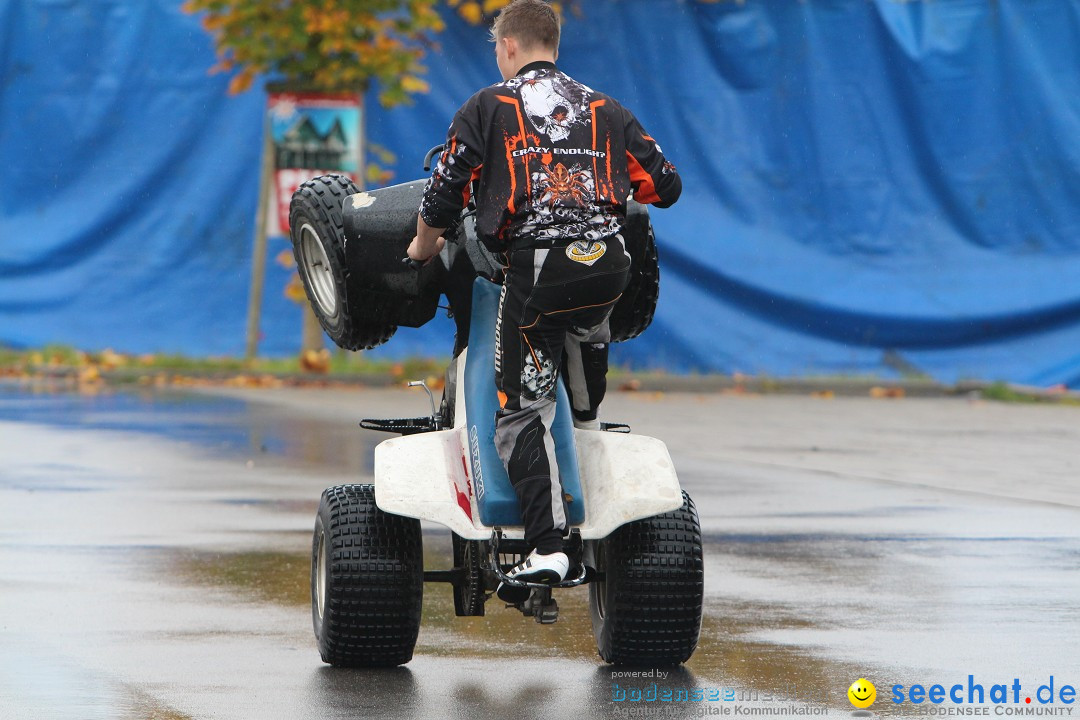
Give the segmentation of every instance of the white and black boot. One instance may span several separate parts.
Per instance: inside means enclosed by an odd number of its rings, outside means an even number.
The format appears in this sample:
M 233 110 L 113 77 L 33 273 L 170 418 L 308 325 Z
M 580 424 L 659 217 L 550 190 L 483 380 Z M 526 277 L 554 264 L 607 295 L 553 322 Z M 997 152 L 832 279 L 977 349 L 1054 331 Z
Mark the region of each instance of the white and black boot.
M 564 580 L 569 570 L 569 557 L 562 552 L 543 555 L 534 550 L 522 561 L 507 572 L 508 578 L 531 583 L 556 584 Z M 529 589 L 500 582 L 496 592 L 497 596 L 505 602 L 515 604 L 522 602 L 529 597 Z

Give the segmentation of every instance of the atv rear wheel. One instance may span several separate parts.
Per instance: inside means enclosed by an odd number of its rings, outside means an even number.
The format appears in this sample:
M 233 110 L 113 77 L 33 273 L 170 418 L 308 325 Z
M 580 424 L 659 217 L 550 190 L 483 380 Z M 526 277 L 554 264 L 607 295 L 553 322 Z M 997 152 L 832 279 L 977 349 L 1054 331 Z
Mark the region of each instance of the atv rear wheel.
M 590 583 L 590 607 L 593 630 L 600 658 L 610 663 L 649 666 L 675 665 L 687 661 L 696 648 L 700 632 L 703 607 L 703 552 L 699 520 L 693 500 L 683 491 L 683 505 L 678 510 L 629 523 L 596 544 L 596 563 L 605 580 Z
M 373 485 L 343 485 L 326 489 L 321 498 L 313 537 L 311 583 L 313 625 L 321 658 L 330 665 L 348 667 L 389 667 L 407 663 L 412 657 L 420 625 L 423 589 L 422 539 L 419 521 L 383 512 L 376 505 Z

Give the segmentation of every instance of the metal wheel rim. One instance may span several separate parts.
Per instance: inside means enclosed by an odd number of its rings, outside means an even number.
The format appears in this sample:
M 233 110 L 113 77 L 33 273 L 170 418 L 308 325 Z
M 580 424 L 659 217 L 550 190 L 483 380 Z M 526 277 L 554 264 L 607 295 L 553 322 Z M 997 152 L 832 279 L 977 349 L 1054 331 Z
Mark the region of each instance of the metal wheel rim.
M 323 619 L 326 600 L 327 550 L 325 539 L 325 533 L 320 533 L 317 555 L 316 582 L 317 611 L 320 619 Z
M 301 227 L 299 246 L 302 272 L 316 303 L 325 316 L 331 317 L 336 314 L 338 301 L 336 284 L 326 250 L 317 233 L 310 223 L 306 223 Z

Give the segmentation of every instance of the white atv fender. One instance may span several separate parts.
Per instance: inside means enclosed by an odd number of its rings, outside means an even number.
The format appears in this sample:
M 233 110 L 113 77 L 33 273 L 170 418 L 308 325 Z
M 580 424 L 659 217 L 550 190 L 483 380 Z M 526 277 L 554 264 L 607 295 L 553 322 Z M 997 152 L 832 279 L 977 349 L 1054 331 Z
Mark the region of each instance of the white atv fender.
M 483 479 L 472 478 L 464 393 L 465 349 L 457 363 L 456 423 L 454 429 L 409 435 L 384 441 L 375 448 L 375 493 L 377 506 L 385 512 L 440 523 L 467 540 L 489 540 L 493 529 L 481 524 L 475 498 L 483 493 Z M 585 522 L 575 526 L 584 541 L 605 538 L 625 523 L 676 510 L 682 506 L 683 498 L 675 469 L 665 444 L 656 438 L 631 434 L 575 429 L 574 433 L 585 512 Z M 523 538 L 523 527 L 501 528 L 507 538 Z

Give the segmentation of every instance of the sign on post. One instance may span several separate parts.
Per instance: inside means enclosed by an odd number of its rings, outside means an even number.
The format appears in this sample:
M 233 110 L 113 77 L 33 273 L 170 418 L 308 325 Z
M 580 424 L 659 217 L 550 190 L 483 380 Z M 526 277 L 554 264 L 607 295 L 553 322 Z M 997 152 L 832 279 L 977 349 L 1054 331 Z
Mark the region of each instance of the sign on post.
M 360 162 L 360 133 L 361 109 L 358 95 L 342 95 L 282 92 L 269 95 L 269 109 L 274 150 L 274 190 L 278 232 L 287 235 L 289 206 L 293 192 L 304 182 L 319 175 L 338 173 L 347 175 L 359 184 Z
M 245 355 L 250 361 L 257 353 L 262 294 L 265 274 L 266 240 L 268 234 L 289 236 L 289 207 L 292 195 L 303 182 L 318 176 L 333 173 L 346 174 L 362 187 L 361 95 L 286 92 L 269 92 L 263 165 L 260 181 L 259 209 L 253 253 L 252 276 L 249 298 Z

